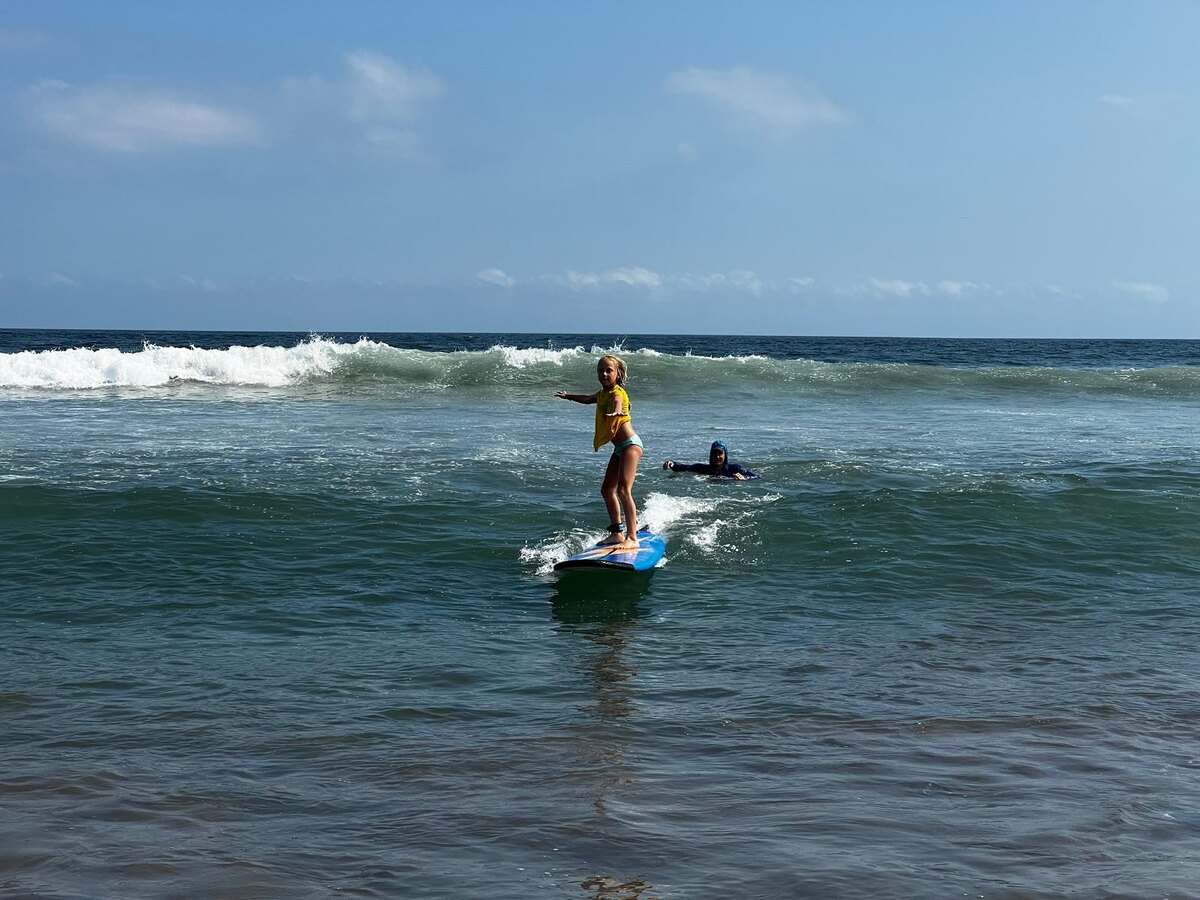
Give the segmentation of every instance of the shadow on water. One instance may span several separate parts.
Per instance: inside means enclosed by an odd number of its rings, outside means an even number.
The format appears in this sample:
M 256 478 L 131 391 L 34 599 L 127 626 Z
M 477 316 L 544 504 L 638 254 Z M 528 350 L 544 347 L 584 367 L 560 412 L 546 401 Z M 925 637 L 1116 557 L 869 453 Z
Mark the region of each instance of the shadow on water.
M 584 569 L 564 572 L 554 583 L 550 609 L 555 620 L 565 625 L 614 625 L 636 621 L 642 612 L 640 605 L 649 590 L 652 573 L 610 572 Z
M 626 758 L 627 743 L 635 738 L 626 721 L 636 714 L 636 682 L 639 671 L 626 658 L 626 652 L 642 627 L 643 602 L 650 588 L 652 572 L 636 573 L 578 570 L 562 573 L 554 584 L 550 600 L 552 613 L 562 635 L 582 637 L 600 651 L 579 655 L 580 677 L 588 683 L 596 703 L 584 709 L 593 717 L 593 723 L 587 730 L 587 745 L 591 758 L 589 767 L 596 781 L 591 805 L 602 823 L 597 830 L 604 832 L 611 828 L 609 798 L 635 789 L 637 779 Z M 618 878 L 608 874 L 595 874 L 579 883 L 586 895 L 601 900 L 657 900 L 661 896 L 652 885 L 639 878 Z
M 553 616 L 560 625 L 560 634 L 583 637 L 601 652 L 580 654 L 581 673 L 591 687 L 596 702 L 592 710 L 602 733 L 609 737 L 613 728 L 635 711 L 629 685 L 638 673 L 622 656 L 640 628 L 641 602 L 649 590 L 650 573 L 620 573 L 584 570 L 569 573 L 555 583 L 551 606 Z M 617 750 L 612 758 L 619 761 L 623 755 Z
M 569 573 L 555 583 L 551 606 L 553 618 L 560 624 L 560 633 L 579 635 L 600 649 L 598 654 L 581 657 L 584 668 L 583 674 L 591 684 L 596 700 L 594 711 L 599 722 L 607 727 L 633 713 L 633 701 L 627 686 L 638 671 L 622 659 L 623 652 L 636 635 L 642 610 L 641 603 L 649 590 L 651 573 L 621 573 L 582 570 Z
M 635 879 L 625 882 L 619 882 L 613 878 L 605 876 L 596 876 L 582 882 L 581 887 L 598 900 L 660 900 L 661 895 L 655 891 L 653 886 L 641 879 Z

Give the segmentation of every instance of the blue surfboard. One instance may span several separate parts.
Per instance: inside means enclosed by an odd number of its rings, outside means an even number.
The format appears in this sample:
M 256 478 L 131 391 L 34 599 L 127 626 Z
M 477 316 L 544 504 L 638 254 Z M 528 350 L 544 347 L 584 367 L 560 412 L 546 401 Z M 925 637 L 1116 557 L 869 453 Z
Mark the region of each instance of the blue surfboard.
M 644 528 L 638 533 L 639 547 L 629 549 L 617 549 L 610 545 L 594 545 L 554 565 L 556 571 L 587 568 L 607 570 L 640 572 L 649 570 L 655 567 L 665 554 L 665 541 L 663 537 Z

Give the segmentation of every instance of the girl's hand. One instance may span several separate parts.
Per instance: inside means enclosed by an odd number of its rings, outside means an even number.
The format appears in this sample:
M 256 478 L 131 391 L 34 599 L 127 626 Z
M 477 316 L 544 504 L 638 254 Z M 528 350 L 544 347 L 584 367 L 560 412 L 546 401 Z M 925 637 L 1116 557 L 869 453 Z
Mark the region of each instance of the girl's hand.
M 564 391 L 560 390 L 555 392 L 555 397 L 562 399 L 570 399 L 568 393 Z
M 674 460 L 668 460 L 663 463 L 662 469 L 667 470 L 673 470 L 674 466 Z
M 733 476 L 734 480 L 746 480 L 746 476 L 740 473 L 734 473 Z

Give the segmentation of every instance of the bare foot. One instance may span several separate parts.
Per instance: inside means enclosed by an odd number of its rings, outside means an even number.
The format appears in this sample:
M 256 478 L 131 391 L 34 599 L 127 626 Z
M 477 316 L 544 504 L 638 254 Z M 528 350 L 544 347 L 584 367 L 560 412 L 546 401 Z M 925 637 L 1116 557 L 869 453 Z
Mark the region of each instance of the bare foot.
M 635 538 L 626 537 L 626 538 L 613 545 L 616 549 L 636 549 L 640 546 L 639 541 Z
M 609 546 L 619 544 L 624 540 L 619 533 L 615 533 L 609 535 L 597 543 L 597 546 Z

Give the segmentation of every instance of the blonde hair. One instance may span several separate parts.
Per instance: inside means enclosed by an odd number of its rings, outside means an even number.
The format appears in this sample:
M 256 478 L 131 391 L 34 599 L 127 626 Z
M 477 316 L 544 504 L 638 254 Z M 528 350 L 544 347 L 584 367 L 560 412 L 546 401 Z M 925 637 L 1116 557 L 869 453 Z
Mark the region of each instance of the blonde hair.
M 599 368 L 600 364 L 607 360 L 612 362 L 617 371 L 617 385 L 624 387 L 628 377 L 627 365 L 624 360 L 617 356 L 609 354 L 606 354 L 597 360 L 597 368 Z

